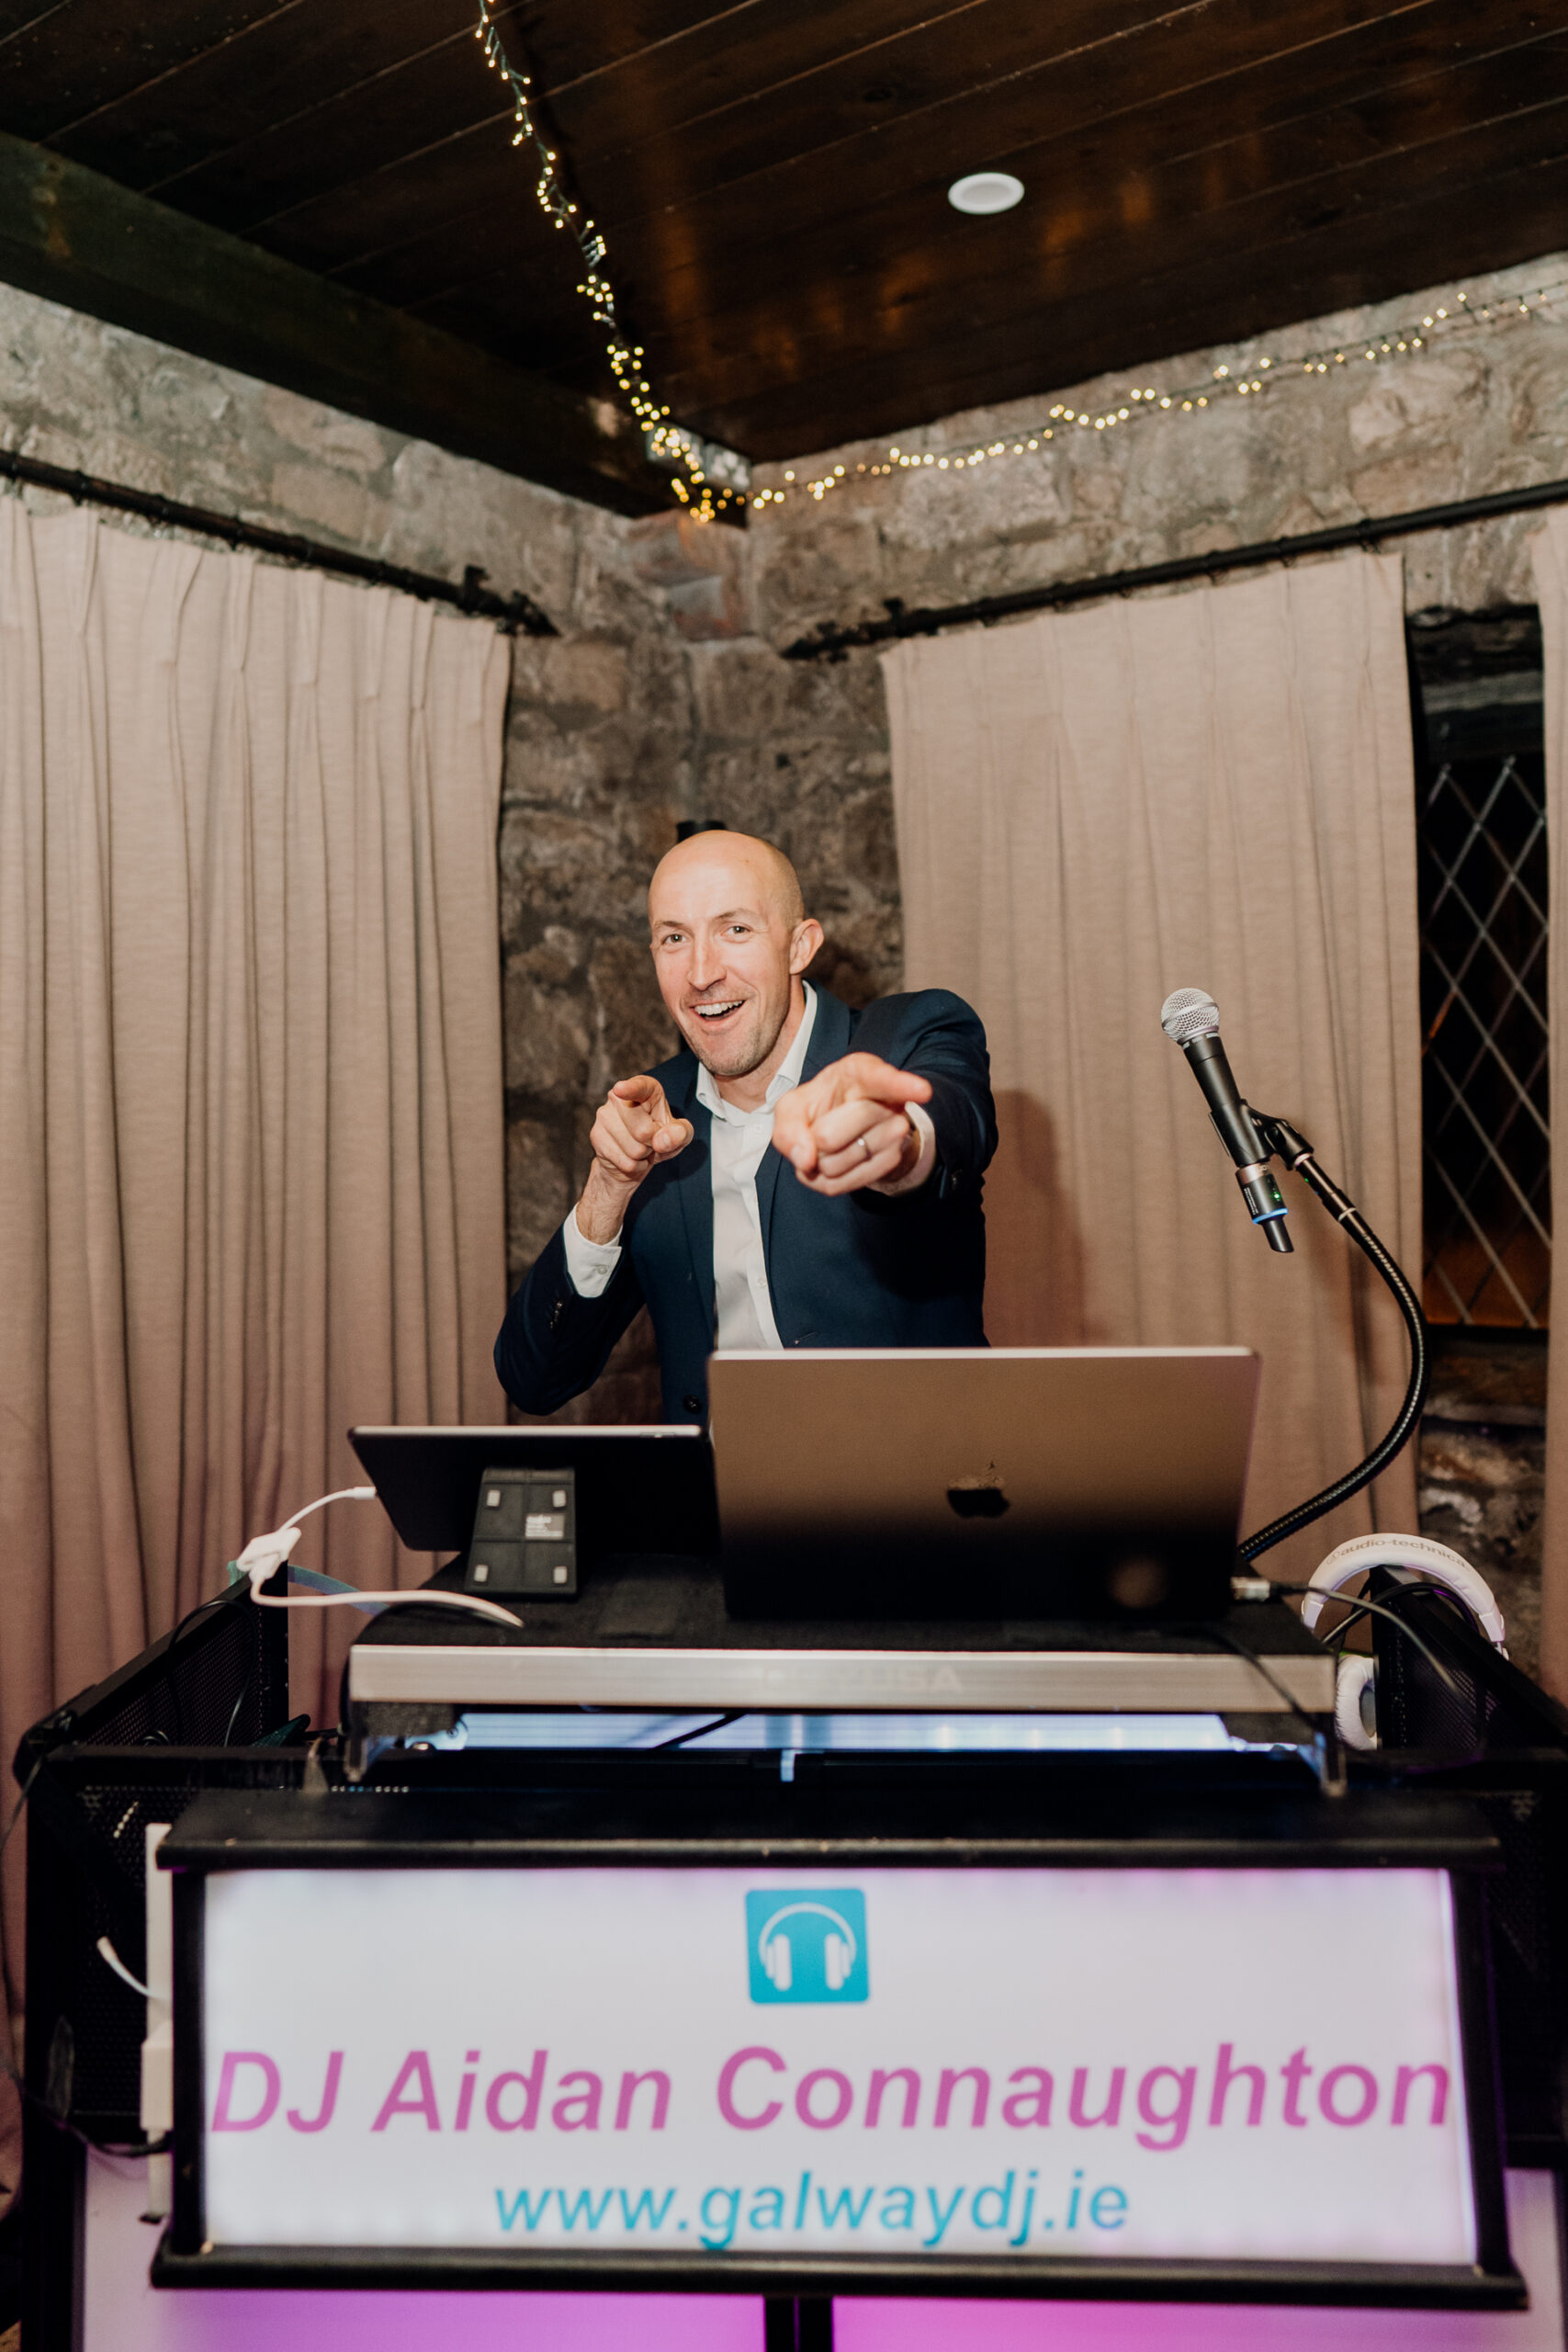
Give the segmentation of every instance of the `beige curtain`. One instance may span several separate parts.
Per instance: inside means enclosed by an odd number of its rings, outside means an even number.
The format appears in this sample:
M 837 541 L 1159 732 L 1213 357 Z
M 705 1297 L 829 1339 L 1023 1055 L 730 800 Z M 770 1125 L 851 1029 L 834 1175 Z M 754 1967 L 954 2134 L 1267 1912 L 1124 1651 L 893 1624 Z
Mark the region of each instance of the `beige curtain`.
M 1559 915 L 1568 901 L 1568 509 L 1552 509 L 1530 546 L 1543 637 L 1550 910 L 1548 999 L 1550 1025 L 1550 1100 L 1552 1126 L 1551 1219 L 1554 1237 L 1568 1233 L 1568 1151 L 1561 1144 L 1560 1114 L 1568 1098 L 1568 944 L 1560 933 Z M 1568 1380 L 1549 1379 L 1540 1664 L 1540 1680 L 1560 1701 L 1568 1702 Z M 1568 1329 L 1568 1250 L 1554 1247 L 1549 1318 L 1553 1334 Z
M 1167 993 L 1197 985 L 1215 997 L 1238 1083 L 1255 1103 L 1293 1118 L 1413 1277 L 1420 1266 L 1419 1054 L 1413 775 L 1398 560 L 1359 556 L 1229 584 L 900 646 L 886 656 L 908 986 L 947 985 L 973 1001 L 988 1030 L 1003 1142 L 987 1191 L 987 1331 L 997 1344 L 1247 1343 L 1261 1351 L 1265 1374 L 1243 1525 L 1252 1529 L 1352 1465 L 1394 1415 L 1408 1371 L 1399 1314 L 1325 1214 L 1287 1176 L 1294 1257 L 1275 1257 L 1250 1226 L 1191 1074 L 1158 1025 Z M 1271 1573 L 1298 1576 L 1352 1533 L 1416 1525 L 1414 1460 L 1407 1450 L 1379 1487 L 1268 1556 Z
M 359 1472 L 344 1435 L 350 1423 L 501 1419 L 490 1350 L 504 1302 L 502 1100 L 495 853 L 507 649 L 494 630 L 400 597 L 105 528 L 85 514 L 40 522 L 0 500 L 0 1755 L 49 1707 L 125 1661 L 209 1592 L 246 1537 Z M 300 1559 L 365 1584 L 429 1571 L 398 1550 L 378 1508 L 345 1505 L 310 1523 Z M 359 1619 L 293 1619 L 296 1705 L 336 1716 L 334 1661 Z M 6 1991 L 19 1999 L 20 1835 L 6 1854 Z

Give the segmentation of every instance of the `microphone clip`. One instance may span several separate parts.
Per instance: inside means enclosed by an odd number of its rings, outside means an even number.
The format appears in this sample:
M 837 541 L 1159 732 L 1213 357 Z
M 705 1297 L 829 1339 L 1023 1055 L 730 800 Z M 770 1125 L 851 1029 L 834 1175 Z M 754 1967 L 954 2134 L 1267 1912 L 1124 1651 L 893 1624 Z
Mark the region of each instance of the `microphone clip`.
M 1247 1111 L 1270 1156 L 1277 1155 L 1287 1168 L 1303 1181 L 1324 1206 L 1343 1226 L 1371 1234 L 1352 1199 L 1317 1165 L 1314 1147 L 1291 1122 L 1276 1114 L 1264 1114 L 1246 1104 Z

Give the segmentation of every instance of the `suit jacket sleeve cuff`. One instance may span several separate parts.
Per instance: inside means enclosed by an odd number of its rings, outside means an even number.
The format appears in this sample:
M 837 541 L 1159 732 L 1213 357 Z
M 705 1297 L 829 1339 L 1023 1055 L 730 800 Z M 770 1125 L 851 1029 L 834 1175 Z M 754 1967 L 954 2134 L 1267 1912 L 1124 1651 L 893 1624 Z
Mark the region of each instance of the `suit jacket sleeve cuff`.
M 569 1277 L 577 1295 L 583 1299 L 597 1299 L 607 1288 L 623 1254 L 619 1237 L 608 1243 L 593 1243 L 581 1235 L 573 1206 L 561 1229 Z

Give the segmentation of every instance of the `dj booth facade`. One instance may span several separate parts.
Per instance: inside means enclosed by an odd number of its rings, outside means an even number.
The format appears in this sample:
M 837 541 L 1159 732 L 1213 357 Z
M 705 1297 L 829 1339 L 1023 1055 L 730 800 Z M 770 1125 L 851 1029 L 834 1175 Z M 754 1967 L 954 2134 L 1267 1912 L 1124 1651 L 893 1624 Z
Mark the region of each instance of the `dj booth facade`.
M 235 1596 L 29 1734 L 17 1763 L 29 1792 L 26 2352 L 97 2346 L 89 2148 L 153 2149 L 128 2292 L 252 2291 L 309 2291 L 497 2290 L 626 2296 L 626 2343 L 675 2295 L 756 2297 L 770 2346 L 829 2340 L 836 2297 L 846 2339 L 888 2298 L 1382 2307 L 1419 2344 L 1425 2308 L 1483 2332 L 1527 2300 L 1504 2199 L 1504 2165 L 1555 2175 L 1564 2157 L 1564 1721 L 1435 1595 L 1402 1600 L 1460 1699 L 1397 1627 L 1377 1629 L 1384 1748 L 1346 1763 L 1334 1747 L 1333 1659 L 1280 1604 L 1239 1610 L 1207 1634 L 1100 1641 L 1043 1627 L 734 1627 L 701 1572 L 664 1564 L 609 1579 L 524 1647 L 423 1610 L 388 1613 L 351 1654 L 342 1747 L 288 1725 L 280 1614 Z

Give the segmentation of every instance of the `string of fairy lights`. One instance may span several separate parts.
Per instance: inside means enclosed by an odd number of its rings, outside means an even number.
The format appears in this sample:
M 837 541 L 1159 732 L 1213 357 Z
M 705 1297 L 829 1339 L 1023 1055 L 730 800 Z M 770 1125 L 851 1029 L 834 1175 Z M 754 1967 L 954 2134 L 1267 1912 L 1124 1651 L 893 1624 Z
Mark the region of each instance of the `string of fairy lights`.
M 1028 456 L 1062 435 L 1085 431 L 1108 433 L 1156 415 L 1196 417 L 1227 400 L 1257 399 L 1282 382 L 1367 365 L 1384 367 L 1430 350 L 1451 336 L 1540 316 L 1568 298 L 1568 278 L 1523 293 L 1506 293 L 1473 302 L 1463 289 L 1415 322 L 1290 357 L 1259 353 L 1239 366 L 1218 365 L 1202 383 L 1165 391 L 1141 383 L 1101 410 L 1080 410 L 1067 402 L 1054 403 L 1043 421 L 1000 437 L 946 451 L 916 451 L 893 443 L 881 459 L 837 465 L 814 479 L 797 483 L 794 469 L 785 470 L 784 482 L 817 501 L 858 478 L 888 475 L 917 468 L 956 472 L 1000 459 Z M 769 487 L 751 494 L 753 510 L 781 506 L 793 492 L 789 487 Z
M 577 290 L 589 301 L 595 322 L 607 329 L 606 353 L 615 381 L 644 434 L 649 455 L 674 464 L 671 486 L 677 499 L 705 522 L 735 504 L 763 512 L 799 493 L 818 502 L 853 480 L 927 468 L 953 472 L 1035 453 L 1060 436 L 1084 431 L 1109 433 L 1156 415 L 1195 417 L 1230 400 L 1258 399 L 1285 381 L 1366 365 L 1384 367 L 1428 351 L 1453 336 L 1540 316 L 1568 299 L 1568 279 L 1472 302 L 1464 289 L 1413 322 L 1292 356 L 1258 353 L 1239 365 L 1219 364 L 1203 382 L 1167 390 L 1139 383 L 1100 411 L 1056 401 L 1043 420 L 998 438 L 948 450 L 914 450 L 891 443 L 881 458 L 835 466 L 804 483 L 785 469 L 783 484 L 752 492 L 709 479 L 699 438 L 672 422 L 647 374 L 643 346 L 632 343 L 620 325 L 604 234 L 570 197 L 557 152 L 541 130 L 530 74 L 519 71 L 508 57 L 487 0 L 479 0 L 476 32 L 488 65 L 506 84 L 513 109 L 513 146 L 531 148 L 537 171 L 536 199 L 555 228 L 572 235 L 585 270 Z
M 672 485 L 675 497 L 704 521 L 745 500 L 743 492 L 709 480 L 698 439 L 670 421 L 669 406 L 661 404 L 647 373 L 643 347 L 631 342 L 619 322 L 604 233 L 571 198 L 561 171 L 558 152 L 548 144 L 540 125 L 530 74 L 519 71 L 510 60 L 492 17 L 489 0 L 480 0 L 474 38 L 481 42 L 487 65 L 501 76 L 512 97 L 513 122 L 512 145 L 531 148 L 537 171 L 536 199 L 557 231 L 566 231 L 576 243 L 585 273 L 576 290 L 589 301 L 594 321 L 607 330 L 606 354 L 616 383 L 645 435 L 649 456 L 674 460 Z

